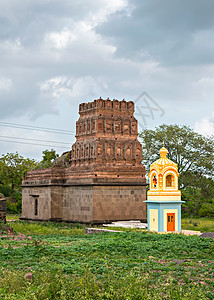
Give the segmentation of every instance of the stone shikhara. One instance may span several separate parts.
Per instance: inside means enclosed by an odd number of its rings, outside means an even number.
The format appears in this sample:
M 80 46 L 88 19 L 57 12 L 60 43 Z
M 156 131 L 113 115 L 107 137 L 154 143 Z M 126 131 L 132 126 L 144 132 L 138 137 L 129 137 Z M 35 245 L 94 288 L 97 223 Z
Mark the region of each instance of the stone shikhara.
M 146 220 L 146 206 L 143 202 L 146 198 L 146 187 L 145 168 L 142 164 L 142 147 L 138 139 L 137 121 L 134 116 L 134 103 L 125 101 L 96 99 L 92 102 L 80 104 L 79 109 L 80 118 L 76 123 L 76 141 L 73 145 L 71 150 L 65 153 L 56 161 L 52 167 L 44 170 L 36 170 L 28 172 L 23 181 L 22 214 L 22 219 L 52 220 L 56 219 L 75 222 L 95 222 L 100 223 L 117 220 Z

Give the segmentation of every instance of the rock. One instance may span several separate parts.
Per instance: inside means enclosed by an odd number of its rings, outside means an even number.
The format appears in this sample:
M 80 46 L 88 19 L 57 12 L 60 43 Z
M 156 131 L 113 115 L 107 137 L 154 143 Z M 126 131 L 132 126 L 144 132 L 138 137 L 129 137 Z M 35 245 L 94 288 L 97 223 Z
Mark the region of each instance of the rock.
M 181 260 L 175 259 L 171 260 L 174 262 L 176 262 L 176 264 L 181 264 L 187 261 L 182 259 Z
M 30 281 L 34 280 L 33 279 L 33 276 L 31 272 L 29 272 L 25 274 L 24 278 Z
M 214 238 L 214 232 L 204 232 L 206 233 L 202 233 L 200 236 L 200 237 L 207 238 Z

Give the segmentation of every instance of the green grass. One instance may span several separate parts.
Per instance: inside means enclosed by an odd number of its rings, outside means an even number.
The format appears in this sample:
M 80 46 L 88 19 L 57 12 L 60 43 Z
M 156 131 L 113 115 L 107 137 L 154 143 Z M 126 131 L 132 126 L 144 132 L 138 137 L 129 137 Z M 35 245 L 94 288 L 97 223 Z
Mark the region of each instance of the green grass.
M 183 218 L 182 217 L 181 224 L 182 229 L 190 230 L 194 230 L 204 232 L 214 232 L 214 219 L 208 218 Z
M 65 223 L 35 222 L 25 222 L 17 221 L 10 223 L 14 230 L 31 237 L 26 236 L 19 240 L 5 237 L 0 239 L 0 299 L 201 299 L 212 299 L 213 286 L 213 272 L 214 244 L 212 239 L 204 239 L 197 236 L 186 236 L 177 234 L 163 235 L 148 233 L 144 231 L 138 232 L 105 233 L 88 235 L 84 235 L 84 226 L 78 224 L 74 225 Z M 33 275 L 33 281 L 27 281 L 23 275 L 30 271 Z
M 12 226 L 15 231 L 27 235 L 46 235 L 55 234 L 55 235 L 59 234 L 63 236 L 65 235 L 80 234 L 84 234 L 85 232 L 85 227 L 84 225 L 76 224 L 70 224 L 62 222 L 57 223 L 51 222 L 40 222 L 24 221 L 21 221 L 17 222 L 9 222 L 9 225 Z
M 7 214 L 6 216 L 6 220 L 19 220 L 19 219 L 21 216 L 21 214 Z

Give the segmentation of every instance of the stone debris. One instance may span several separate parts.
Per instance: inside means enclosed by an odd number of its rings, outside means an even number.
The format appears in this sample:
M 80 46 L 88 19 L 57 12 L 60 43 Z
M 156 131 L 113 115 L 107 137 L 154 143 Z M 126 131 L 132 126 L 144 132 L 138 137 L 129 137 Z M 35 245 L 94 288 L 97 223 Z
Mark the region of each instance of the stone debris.
M 142 223 L 141 221 L 137 220 L 133 220 L 129 221 L 119 221 L 113 222 L 109 224 L 103 224 L 103 226 L 108 227 L 114 227 L 131 228 L 137 228 L 146 229 L 147 227 L 147 223 Z
M 93 228 L 86 228 L 85 230 L 85 234 L 92 234 L 96 233 L 109 232 L 115 232 L 120 233 L 124 231 L 118 231 L 105 229 Z
M 33 279 L 33 276 L 31 272 L 29 272 L 25 274 L 24 278 L 30 281 L 34 280 Z
M 200 237 L 207 238 L 214 238 L 214 232 L 204 232 L 206 233 L 202 233 L 200 236 Z
M 185 235 L 196 235 L 200 236 L 201 234 L 201 232 L 200 231 L 186 230 L 181 230 L 181 233 Z

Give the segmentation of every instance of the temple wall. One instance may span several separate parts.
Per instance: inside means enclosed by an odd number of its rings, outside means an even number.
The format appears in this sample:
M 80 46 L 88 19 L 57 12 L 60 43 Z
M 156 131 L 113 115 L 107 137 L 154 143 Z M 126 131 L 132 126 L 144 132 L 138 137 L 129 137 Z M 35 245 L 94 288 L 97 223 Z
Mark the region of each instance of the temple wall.
M 63 219 L 63 204 L 64 190 L 65 188 L 61 186 L 52 186 L 51 189 L 51 218 L 52 220 L 57 219 Z
M 146 190 L 145 186 L 95 186 L 94 191 L 93 218 L 94 222 L 110 221 L 121 220 L 146 220 L 146 205 L 142 201 L 146 200 Z
M 64 193 L 63 210 L 63 220 L 77 222 L 92 222 L 93 220 L 93 187 L 91 186 L 72 186 L 68 187 L 65 187 Z
M 43 220 L 47 220 L 51 219 L 51 187 L 23 187 L 22 192 L 22 218 L 26 219 Z M 35 214 L 35 202 L 37 198 L 38 203 L 37 214 Z

